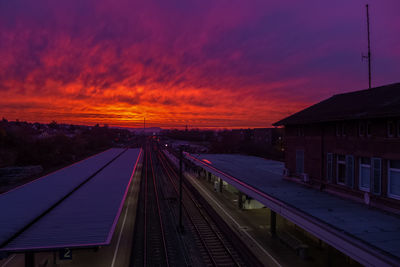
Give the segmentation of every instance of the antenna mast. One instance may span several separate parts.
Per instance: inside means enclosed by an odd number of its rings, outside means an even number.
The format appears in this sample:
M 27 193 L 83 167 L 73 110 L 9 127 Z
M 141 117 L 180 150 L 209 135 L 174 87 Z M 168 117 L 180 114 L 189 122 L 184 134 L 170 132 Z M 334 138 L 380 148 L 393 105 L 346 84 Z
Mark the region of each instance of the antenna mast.
M 370 43 L 370 31 L 369 14 L 369 6 L 370 5 L 366 4 L 367 21 L 367 25 L 368 41 L 368 56 L 367 54 L 368 62 L 368 67 L 369 89 L 371 89 L 371 60 Z

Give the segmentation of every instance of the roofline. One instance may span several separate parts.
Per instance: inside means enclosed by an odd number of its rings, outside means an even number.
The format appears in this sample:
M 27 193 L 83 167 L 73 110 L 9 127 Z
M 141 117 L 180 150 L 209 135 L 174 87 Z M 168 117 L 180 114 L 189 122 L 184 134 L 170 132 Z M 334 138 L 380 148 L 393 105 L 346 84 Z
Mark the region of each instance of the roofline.
M 339 121 L 346 120 L 352 120 L 355 118 L 347 117 L 349 118 L 338 119 L 318 120 L 314 121 L 310 121 L 306 123 L 285 123 L 285 119 L 286 120 L 294 115 L 314 106 L 330 99 L 334 97 L 343 95 L 359 93 L 359 92 L 373 90 L 384 87 L 388 87 L 396 85 L 400 85 L 400 83 L 396 82 L 398 83 L 392 83 L 375 87 L 366 89 L 364 89 L 353 91 L 342 93 L 335 94 L 330 97 L 318 102 L 292 114 L 272 124 L 272 126 L 292 125 L 311 124 L 325 122 Z M 393 114 L 384 114 L 381 116 L 376 115 L 372 116 L 368 116 L 362 117 L 362 119 L 366 119 L 379 118 L 387 116 L 396 116 L 400 115 L 400 114 L 393 115 Z
M 367 116 L 353 117 L 349 117 L 332 119 L 322 120 L 315 120 L 306 122 L 288 123 L 282 123 L 286 118 L 279 121 L 271 125 L 276 126 L 300 125 L 316 124 L 320 123 L 339 122 L 357 120 L 379 119 L 384 118 L 389 118 L 396 117 L 400 116 L 400 113 L 391 113 L 389 114 L 375 115 L 371 116 L 365 115 Z
M 328 100 L 336 96 L 337 95 L 334 95 L 330 97 L 318 102 L 308 106 L 305 108 L 301 109 L 301 110 L 291 114 L 291 115 L 288 116 L 282 119 L 277 122 L 271 125 L 275 126 L 279 126 L 286 125 L 284 122 L 284 121 L 293 116 L 296 114 L 297 114 L 312 107 Z
M 73 243 L 69 244 L 63 244 L 51 246 L 42 246 L 28 247 L 9 248 L 11 249 L 2 248 L 1 247 L 0 252 L 10 253 L 17 252 L 19 253 L 22 252 L 49 251 L 53 251 L 57 249 L 70 248 L 76 249 L 81 249 L 97 247 L 105 246 L 110 245 L 110 242 L 104 241 L 106 242 L 91 243 L 77 244 Z
M 59 169 L 53 171 L 43 176 L 37 178 L 24 184 L 17 186 L 7 191 L 0 193 L 0 196 L 5 195 L 11 192 L 24 187 L 30 184 L 47 177 L 56 173 L 57 172 L 70 167 L 77 164 L 94 157 L 99 155 L 112 149 L 113 148 L 109 148 L 96 154 L 94 154 L 88 157 L 75 162 L 69 165 L 63 167 Z
M 106 243 L 110 243 L 114 233 L 116 226 L 118 222 L 123 209 L 123 207 L 125 204 L 126 199 L 131 185 L 131 183 L 135 174 L 137 166 L 141 159 L 142 153 L 142 148 L 140 148 L 139 155 L 138 153 L 137 159 L 132 172 L 127 186 L 126 187 L 123 198 L 121 201 L 117 214 L 114 219 L 114 221 L 110 230 L 107 238 Z
M 371 88 L 360 89 L 355 91 L 351 91 L 342 93 L 338 93 L 331 96 L 333 97 L 334 96 L 338 96 L 348 94 L 357 93 L 363 91 L 367 91 L 376 89 L 384 87 L 388 87 L 396 85 L 400 85 L 400 82 L 395 82 L 393 83 L 387 84 L 373 87 Z

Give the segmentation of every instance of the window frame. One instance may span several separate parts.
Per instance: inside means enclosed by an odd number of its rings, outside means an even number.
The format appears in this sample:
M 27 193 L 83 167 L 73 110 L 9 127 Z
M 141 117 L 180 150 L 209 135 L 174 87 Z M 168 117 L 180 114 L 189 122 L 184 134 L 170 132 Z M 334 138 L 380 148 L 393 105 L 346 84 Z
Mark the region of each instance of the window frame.
M 340 154 L 336 154 L 336 183 L 342 185 L 346 185 L 346 155 Z M 343 182 L 340 182 L 339 179 L 339 164 L 343 164 L 345 172 L 344 173 Z M 344 156 L 344 160 L 339 160 L 339 156 Z
M 295 171 L 296 175 L 301 175 L 305 172 L 304 167 L 305 169 L 305 153 L 304 149 L 296 149 L 296 162 Z M 298 153 L 300 153 L 301 151 L 302 157 L 302 172 L 298 172 L 299 167 L 298 164 L 299 160 L 298 162 Z
M 371 137 L 372 136 L 371 127 L 372 123 L 369 121 L 367 121 L 366 124 L 366 135 L 367 137 Z
M 341 136 L 341 124 L 340 123 L 336 123 L 336 130 L 335 128 L 336 132 L 336 136 L 339 137 Z
M 342 123 L 341 131 L 341 135 L 342 137 L 346 137 L 347 134 L 346 133 L 347 128 L 346 125 L 347 127 L 346 123 Z
M 387 137 L 391 138 L 395 136 L 395 125 L 393 121 L 388 121 L 387 124 Z M 392 127 L 392 133 L 390 133 L 390 129 L 389 125 L 393 126 Z
M 396 128 L 397 130 L 397 137 L 399 137 L 400 139 L 400 119 L 399 121 L 398 119 L 396 127 L 397 126 Z
M 371 160 L 371 181 L 370 185 L 371 189 L 371 193 L 378 196 L 382 194 L 382 177 L 383 179 L 382 170 L 382 158 L 374 157 L 372 157 Z M 379 192 L 376 192 L 375 189 L 376 185 L 375 180 L 375 172 L 376 170 L 375 165 L 375 161 L 378 161 L 379 163 Z
M 364 122 L 359 122 L 358 125 L 358 133 L 360 137 L 363 137 L 367 135 L 366 132 L 366 123 Z M 361 131 L 362 130 L 364 131 Z
M 333 153 L 328 152 L 327 155 L 327 165 L 326 169 L 327 171 L 326 178 L 329 183 L 332 183 L 333 179 L 333 171 L 334 167 L 333 165 L 334 161 L 334 157 Z
M 345 185 L 348 187 L 353 189 L 354 187 L 354 168 L 355 170 L 354 161 L 354 156 L 352 155 L 346 155 L 345 158 L 346 163 L 345 166 Z
M 388 178 L 388 189 L 387 193 L 388 197 L 395 199 L 400 200 L 400 194 L 398 195 L 390 193 L 390 176 L 391 170 L 395 170 L 393 171 L 398 172 L 400 173 L 400 169 L 394 168 L 390 168 L 390 161 L 392 160 L 388 160 L 387 164 L 388 170 L 387 174 Z
M 302 137 L 304 137 L 304 126 L 298 126 L 297 129 L 297 136 Z
M 365 164 L 362 163 L 362 157 L 360 157 L 358 162 L 359 162 L 359 181 L 359 188 L 361 191 L 370 192 L 371 190 L 371 174 L 372 170 L 371 165 L 372 164 L 371 159 L 370 157 L 365 157 L 363 158 L 368 158 L 370 163 L 369 165 Z M 363 187 L 362 184 L 362 176 L 361 178 L 362 172 L 362 167 L 368 167 L 369 169 L 369 187 Z

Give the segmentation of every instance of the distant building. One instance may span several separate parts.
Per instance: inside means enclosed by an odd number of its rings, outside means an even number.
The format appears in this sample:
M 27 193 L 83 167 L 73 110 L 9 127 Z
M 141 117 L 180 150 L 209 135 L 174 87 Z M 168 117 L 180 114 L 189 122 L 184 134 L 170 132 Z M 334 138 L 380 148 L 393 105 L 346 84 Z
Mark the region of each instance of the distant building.
M 255 144 L 260 145 L 264 145 L 271 146 L 279 144 L 283 137 L 283 129 L 277 128 L 255 128 L 253 131 L 253 139 Z
M 253 129 L 233 129 L 230 133 L 231 138 L 238 143 L 240 142 L 247 141 L 257 145 L 268 146 L 272 146 L 277 144 L 282 139 L 283 135 L 283 130 L 278 128 L 255 128 Z
M 286 176 L 290 178 L 313 185 L 334 193 L 362 201 L 373 206 L 400 213 L 400 83 L 370 89 L 335 95 L 325 100 L 275 123 L 274 126 L 285 126 L 285 156 Z

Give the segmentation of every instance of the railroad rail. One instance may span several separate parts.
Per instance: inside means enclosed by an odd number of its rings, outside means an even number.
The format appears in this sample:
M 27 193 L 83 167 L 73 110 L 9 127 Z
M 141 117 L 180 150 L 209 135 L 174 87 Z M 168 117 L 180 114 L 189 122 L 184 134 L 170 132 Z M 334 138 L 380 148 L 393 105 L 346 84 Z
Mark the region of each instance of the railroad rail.
M 138 208 L 135 230 L 135 240 L 132 253 L 131 262 L 131 266 L 170 266 L 169 258 L 160 206 L 152 158 L 151 149 L 147 143 L 144 158 L 144 172 L 142 171 L 141 191 L 139 198 L 139 210 Z
M 140 186 L 140 190 L 134 236 L 134 243 L 132 247 L 130 266 L 194 266 L 188 262 L 188 255 L 176 227 L 175 219 L 171 211 L 172 208 L 168 202 L 168 198 L 164 189 L 172 190 L 168 183 L 166 189 L 164 174 L 161 170 L 157 157 L 152 148 L 154 144 L 150 142 L 146 142 L 144 151 L 145 153 L 143 160 L 142 176 Z
M 236 249 L 231 243 L 223 234 L 216 223 L 208 213 L 204 210 L 202 206 L 194 197 L 185 184 L 183 187 L 183 196 L 182 200 L 183 204 L 183 209 L 191 225 L 191 228 L 194 233 L 194 235 L 197 239 L 198 246 L 205 262 L 207 266 L 246 266 L 241 256 Z M 158 156 L 164 171 L 175 191 L 178 195 L 178 181 L 179 177 L 169 161 L 162 152 L 159 151 Z

